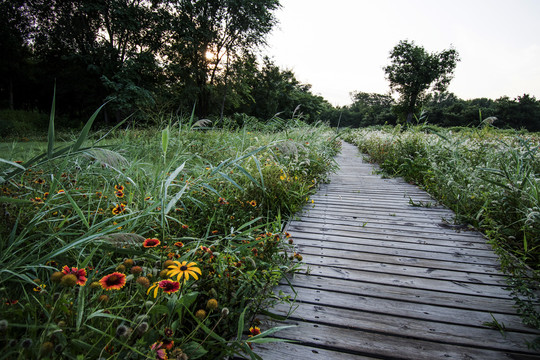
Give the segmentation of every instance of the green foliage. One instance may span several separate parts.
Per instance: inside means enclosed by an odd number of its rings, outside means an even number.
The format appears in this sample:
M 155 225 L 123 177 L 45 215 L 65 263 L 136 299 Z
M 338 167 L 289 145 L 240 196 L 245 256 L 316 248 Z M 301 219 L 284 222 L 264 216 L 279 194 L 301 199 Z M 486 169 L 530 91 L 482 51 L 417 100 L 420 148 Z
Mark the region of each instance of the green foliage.
M 432 195 L 456 213 L 456 221 L 468 223 L 484 232 L 499 255 L 503 269 L 509 276 L 510 287 L 525 323 L 539 328 L 538 297 L 538 287 L 540 276 L 540 186 L 538 178 L 540 170 L 539 136 L 535 133 L 518 133 L 511 131 L 497 130 L 487 124 L 477 128 L 460 128 L 444 129 L 433 126 L 395 127 L 351 131 L 342 135 L 347 140 L 353 142 L 389 175 L 402 176 L 407 180 L 421 185 Z
M 292 240 L 282 232 L 283 221 L 302 205 L 333 166 L 333 158 L 340 145 L 325 126 L 309 127 L 299 121 L 288 124 L 298 124 L 283 131 L 254 132 L 245 128 L 232 131 L 206 129 L 202 131 L 178 122 L 161 129 L 110 131 L 99 147 L 83 147 L 81 139 L 94 140 L 86 126 L 66 152 L 41 162 L 31 158 L 46 158 L 48 144 L 42 143 L 37 155 L 25 142 L 1 149 L 6 157 L 0 165 L 7 176 L 2 186 L 2 211 L 0 215 L 0 319 L 8 320 L 0 342 L 4 357 L 41 358 L 49 355 L 61 358 L 155 358 L 158 351 L 166 351 L 171 359 L 184 353 L 191 358 L 223 358 L 249 351 L 246 329 L 254 325 L 253 314 L 273 301 L 270 292 L 284 274 L 295 271 L 299 264 L 291 255 L 297 251 Z M 194 262 L 202 274 L 185 281 L 163 273 L 166 260 Z M 58 275 L 65 264 L 70 272 L 84 269 L 88 279 L 84 286 L 69 284 L 66 275 Z M 127 281 L 120 290 L 106 290 L 97 282 L 116 272 Z M 257 344 L 274 340 L 267 338 L 278 328 L 267 330 L 248 340 Z M 144 239 L 159 239 L 159 246 L 144 247 Z M 171 287 L 168 294 L 157 283 L 167 278 Z M 21 165 L 11 160 L 23 160 Z
M 402 40 L 393 49 L 390 53 L 391 64 L 385 67 L 384 70 L 387 78 L 390 83 L 390 89 L 400 94 L 400 113 L 406 116 L 409 123 L 412 121 L 412 116 L 415 112 L 417 103 L 421 99 L 425 92 L 431 88 L 435 91 L 440 92 L 444 91 L 448 86 L 452 78 L 453 72 L 459 59 L 458 52 L 454 49 L 445 50 L 439 53 L 428 53 L 424 48 L 406 40 Z

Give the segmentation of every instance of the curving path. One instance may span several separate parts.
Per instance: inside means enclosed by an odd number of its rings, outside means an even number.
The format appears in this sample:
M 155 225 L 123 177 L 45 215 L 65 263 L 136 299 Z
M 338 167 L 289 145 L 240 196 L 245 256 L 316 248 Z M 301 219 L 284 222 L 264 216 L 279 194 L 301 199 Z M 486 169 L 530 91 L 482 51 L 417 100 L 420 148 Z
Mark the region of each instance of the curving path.
M 296 299 L 292 314 L 283 322 L 268 320 L 262 326 L 263 330 L 274 325 L 293 324 L 298 326 L 275 333 L 276 337 L 295 341 L 295 343 L 274 343 L 254 346 L 255 352 L 265 360 L 370 359 L 540 359 L 540 355 L 528 349 L 525 343 L 540 335 L 522 324 L 514 309 L 495 255 L 481 234 L 452 227 L 453 212 L 435 204 L 427 193 L 399 179 L 385 179 L 373 174 L 374 166 L 364 161 L 354 145 L 344 143 L 342 152 L 337 158 L 340 168 L 312 199 L 297 219 L 289 223 L 288 228 L 307 266 L 290 280 L 295 290 L 285 284 L 275 289 Z M 505 326 L 505 335 L 484 324 L 495 321 Z M 272 312 L 283 315 L 291 311 L 290 306 L 278 305 Z

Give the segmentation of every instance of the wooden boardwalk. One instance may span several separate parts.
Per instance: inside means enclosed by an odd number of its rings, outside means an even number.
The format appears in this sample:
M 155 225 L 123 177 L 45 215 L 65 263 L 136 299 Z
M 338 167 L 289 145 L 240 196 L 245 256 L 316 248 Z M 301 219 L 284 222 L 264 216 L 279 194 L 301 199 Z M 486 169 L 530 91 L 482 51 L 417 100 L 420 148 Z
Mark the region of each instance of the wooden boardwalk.
M 469 231 L 458 231 L 452 227 L 453 212 L 439 206 L 419 207 L 410 203 L 434 203 L 428 194 L 400 179 L 385 179 L 373 174 L 374 167 L 364 161 L 354 146 L 344 143 L 342 152 L 337 158 L 340 168 L 312 199 L 298 219 L 289 223 L 288 229 L 306 264 L 306 270 L 290 279 L 295 290 L 285 284 L 276 289 L 295 298 L 294 311 L 285 322 L 266 320 L 261 329 L 277 325 L 292 324 L 298 326 L 275 333 L 276 337 L 296 342 L 254 345 L 255 352 L 267 360 L 310 359 L 415 359 L 540 359 L 539 354 L 527 348 L 524 341 L 531 341 L 540 334 L 522 325 L 507 291 L 503 289 L 505 281 L 499 270 L 497 258 L 481 234 Z M 506 328 L 505 335 L 483 324 L 493 322 L 493 317 Z M 271 310 L 278 314 L 288 314 L 290 307 L 283 304 Z

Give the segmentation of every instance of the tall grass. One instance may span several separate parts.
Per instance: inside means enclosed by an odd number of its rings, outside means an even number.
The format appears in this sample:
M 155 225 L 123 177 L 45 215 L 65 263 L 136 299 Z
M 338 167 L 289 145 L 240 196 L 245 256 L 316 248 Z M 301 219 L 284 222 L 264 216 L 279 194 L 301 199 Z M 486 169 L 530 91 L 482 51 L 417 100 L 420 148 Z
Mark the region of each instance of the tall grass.
M 90 134 L 91 118 L 86 128 L 69 143 L 57 147 L 44 143 L 42 153 L 25 152 L 25 143 L 11 144 L 10 158 L 2 159 L 2 196 L 0 258 L 0 321 L 6 320 L 0 341 L 3 352 L 0 358 L 88 358 L 133 359 L 155 357 L 164 351 L 178 358 L 222 358 L 233 354 L 246 353 L 255 358 L 247 342 L 247 328 L 257 325 L 252 315 L 272 301 L 271 289 L 284 274 L 297 268 L 294 241 L 282 232 L 283 221 L 301 206 L 334 166 L 333 157 L 340 147 L 325 126 L 306 127 L 300 123 L 285 131 L 253 132 L 245 128 L 232 131 L 200 129 L 211 124 L 207 123 L 197 126 L 172 122 L 162 129 L 130 130 L 112 129 L 106 138 Z M 201 270 L 186 281 L 169 276 L 170 262 Z M 248 339 L 251 343 L 270 341 L 267 336 L 276 330 L 263 330 L 263 334 Z M 107 289 L 106 279 L 119 281 L 126 277 L 121 289 Z M 84 286 L 70 282 L 70 274 L 82 281 L 82 268 L 87 279 Z M 48 136 L 50 144 L 55 138 L 53 128 Z

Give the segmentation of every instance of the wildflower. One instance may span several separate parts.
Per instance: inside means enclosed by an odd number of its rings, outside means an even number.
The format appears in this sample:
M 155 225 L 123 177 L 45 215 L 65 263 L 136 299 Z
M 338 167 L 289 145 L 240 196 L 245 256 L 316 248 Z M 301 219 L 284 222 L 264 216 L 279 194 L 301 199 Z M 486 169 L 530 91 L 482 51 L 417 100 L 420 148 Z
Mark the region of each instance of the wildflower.
M 104 294 L 100 296 L 99 295 L 98 302 L 103 303 L 107 303 L 109 300 L 109 296 Z
M 195 313 L 195 317 L 201 321 L 203 321 L 205 318 L 207 314 L 205 310 L 201 309 L 200 309 Z
M 253 207 L 256 207 L 257 205 L 256 201 L 254 200 L 252 200 L 247 203 L 249 204 Z
M 21 347 L 25 349 L 26 349 L 30 348 L 33 344 L 33 341 L 31 339 L 27 338 L 21 341 Z
M 116 329 L 116 336 L 120 338 L 123 337 L 127 337 L 129 336 L 131 331 L 130 331 L 128 327 L 122 324 L 120 324 Z
M 149 195 L 147 198 L 146 196 L 144 200 L 147 201 L 151 200 L 152 199 Z
M 156 247 L 161 244 L 160 240 L 159 240 L 155 238 L 147 238 L 143 243 L 143 247 L 148 248 L 152 247 Z
M 60 283 L 60 282 L 62 278 L 65 274 L 62 272 L 59 271 L 55 272 L 51 275 L 50 280 L 55 283 Z
M 126 271 L 126 267 L 122 264 L 121 264 L 117 266 L 116 269 L 117 271 L 122 272 L 122 273 Z
M 218 305 L 218 301 L 217 300 L 212 298 L 207 301 L 206 308 L 211 311 L 217 309 Z
M 76 285 L 78 281 L 76 275 L 72 274 L 66 274 L 61 278 L 60 283 L 63 286 L 68 287 L 72 287 Z
M 159 290 L 159 287 L 158 282 L 154 282 L 148 289 L 147 291 L 147 295 L 149 295 L 153 290 L 153 297 L 156 298 Z
M 115 194 L 115 196 L 118 198 L 123 198 L 124 196 L 124 192 L 119 190 L 120 191 L 116 191 Z
M 149 279 L 146 277 L 139 277 L 138 279 L 137 277 L 136 283 L 137 283 L 145 288 L 148 288 L 150 285 Z
M 131 268 L 134 264 L 134 260 L 132 259 L 126 259 L 125 261 L 124 259 L 123 265 L 127 268 Z
M 164 331 L 164 335 L 167 337 L 172 337 L 174 335 L 174 331 L 173 330 L 169 328 L 165 328 Z
M 148 329 L 149 328 L 149 324 L 147 322 L 143 322 L 137 326 L 136 330 L 139 334 L 140 335 L 144 334 Z
M 174 345 L 174 341 L 172 340 L 167 339 L 163 339 L 162 342 L 163 342 L 163 346 L 166 350 L 170 350 L 172 349 Z
M 197 274 L 202 275 L 201 270 L 197 267 L 195 262 L 190 262 L 184 261 L 181 263 L 178 261 L 174 261 L 174 265 L 169 266 L 170 271 L 168 273 L 169 276 L 172 277 L 176 276 L 178 281 L 183 278 L 185 283 L 188 280 L 190 275 L 197 280 L 198 278 Z
M 33 292 L 34 291 L 39 293 L 45 289 L 46 285 L 45 284 L 42 284 L 38 285 L 39 286 L 33 288 Z
M 138 275 L 142 273 L 143 271 L 142 267 L 140 266 L 133 266 L 130 271 L 132 275 Z
M 182 247 L 185 245 L 181 242 L 175 242 L 174 245 L 181 248 Z
M 86 284 L 87 280 L 86 276 L 87 276 L 86 270 L 84 268 L 80 269 L 73 267 L 69 268 L 68 266 L 64 266 L 62 269 L 62 273 L 66 275 L 68 274 L 72 274 L 76 276 L 77 280 L 76 284 L 83 286 Z
M 43 197 L 43 199 L 45 199 L 51 194 L 48 192 L 44 192 Z
M 54 349 L 54 345 L 52 342 L 48 341 L 46 342 L 45 342 L 41 345 L 40 352 L 42 355 L 46 355 L 52 353 Z
M 155 351 L 156 359 L 163 360 L 167 360 L 168 358 L 166 353 L 166 349 L 162 348 L 163 344 L 162 342 L 156 342 L 151 345 L 151 350 L 154 351 Z
M 120 184 L 116 185 L 115 186 L 115 190 L 120 191 L 124 191 L 124 186 Z
M 168 274 L 169 270 L 167 269 L 163 269 L 161 272 L 160 270 L 159 277 L 164 279 L 168 278 Z
M 188 225 L 187 224 L 183 224 L 182 227 L 182 229 L 185 229 L 183 230 L 188 229 Z
M 101 288 L 101 284 L 97 281 L 95 281 L 91 283 L 90 286 L 91 289 L 96 290 L 100 288 Z
M 225 307 L 222 310 L 221 316 L 224 318 L 228 316 L 229 314 L 229 309 Z
M 34 182 L 37 184 L 41 184 L 39 185 L 45 184 L 46 181 L 44 179 L 40 178 L 36 179 Z
M 249 332 L 250 330 L 250 335 L 247 336 L 250 337 L 256 336 L 260 334 L 261 334 L 261 332 L 260 328 L 255 326 L 256 327 L 250 327 Z
M 125 211 L 125 204 L 119 203 L 112 209 L 112 214 L 114 215 L 118 215 Z
M 118 272 L 114 272 L 108 275 L 107 275 L 100 279 L 100 283 L 103 289 L 108 290 L 118 290 L 125 286 L 126 282 L 126 276 L 123 274 Z
M 158 283 L 158 285 L 165 293 L 170 294 L 178 291 L 180 287 L 180 286 L 179 282 L 168 280 L 163 280 Z
M 4 305 L 9 306 L 16 305 L 18 302 L 18 300 L 14 299 L 5 299 Z
M 226 205 L 230 203 L 225 199 L 221 197 L 220 196 L 218 200 L 219 204 L 224 205 Z
M 43 199 L 39 197 L 34 197 L 36 198 L 32 198 L 29 200 L 38 204 L 42 204 L 43 203 Z
M 163 263 L 162 268 L 165 269 L 169 267 L 169 266 L 174 265 L 174 261 L 170 260 L 167 260 Z
M 94 194 L 99 198 L 103 197 L 102 196 L 102 192 L 98 191 Z
M 57 191 L 57 194 L 61 194 L 65 193 L 65 190 L 63 189 L 61 189 Z

